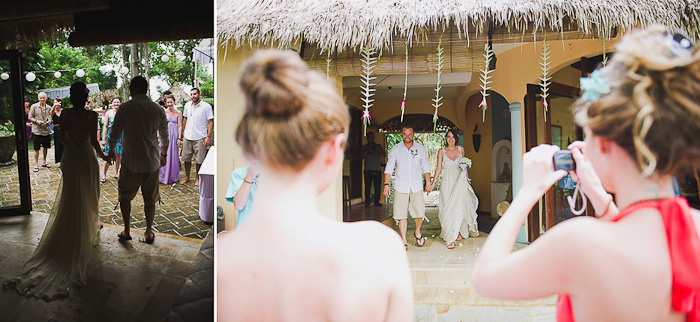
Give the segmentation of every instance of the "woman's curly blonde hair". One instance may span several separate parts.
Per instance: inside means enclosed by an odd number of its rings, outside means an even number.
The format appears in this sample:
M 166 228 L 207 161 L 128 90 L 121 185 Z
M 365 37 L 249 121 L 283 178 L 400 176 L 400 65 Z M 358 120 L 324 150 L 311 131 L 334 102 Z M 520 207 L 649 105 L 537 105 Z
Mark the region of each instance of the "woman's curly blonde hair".
M 635 159 L 644 176 L 673 174 L 681 164 L 699 165 L 700 161 L 700 50 L 686 38 L 665 28 L 657 26 L 628 33 L 617 45 L 614 56 L 602 72 L 611 90 L 594 102 L 578 99 L 575 111 L 576 121 L 581 127 L 588 126 L 594 134 L 608 139 L 619 145 Z

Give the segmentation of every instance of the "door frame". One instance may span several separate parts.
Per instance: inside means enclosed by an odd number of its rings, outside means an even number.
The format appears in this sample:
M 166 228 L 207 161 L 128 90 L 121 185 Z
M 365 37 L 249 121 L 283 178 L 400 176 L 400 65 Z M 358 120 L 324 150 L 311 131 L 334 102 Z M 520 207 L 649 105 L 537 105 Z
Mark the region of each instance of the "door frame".
M 546 112 L 546 121 L 543 120 L 542 124 L 537 124 L 537 102 L 541 100 L 540 94 L 541 89 L 539 84 L 527 84 L 527 93 L 524 99 L 525 105 L 525 130 L 526 152 L 538 145 L 537 138 L 537 126 L 542 126 L 543 140 L 543 144 L 552 144 L 551 139 L 551 121 L 552 117 L 550 108 Z M 543 200 L 545 219 L 545 231 L 554 226 L 554 190 L 552 186 L 543 196 Z M 535 205 L 531 210 L 527 220 L 528 230 L 528 238 L 531 243 L 540 236 L 540 231 L 539 206 Z M 581 89 L 560 83 L 552 82 L 548 91 L 555 96 L 575 98 L 579 96 L 580 90 Z M 577 137 L 582 138 L 582 129 L 576 125 L 576 131 Z M 551 102 L 548 96 L 547 102 L 551 107 Z M 585 215 L 590 215 L 587 210 Z
M 29 167 L 29 161 L 26 130 L 25 126 L 26 122 L 24 114 L 23 84 L 22 80 L 21 63 L 20 54 L 18 50 L 0 50 L 0 59 L 10 61 L 10 79 L 12 90 L 12 98 L 14 114 L 13 122 L 15 125 L 16 149 L 17 153 L 17 164 L 20 188 L 20 204 L 0 208 L 0 216 L 29 215 L 32 209 Z

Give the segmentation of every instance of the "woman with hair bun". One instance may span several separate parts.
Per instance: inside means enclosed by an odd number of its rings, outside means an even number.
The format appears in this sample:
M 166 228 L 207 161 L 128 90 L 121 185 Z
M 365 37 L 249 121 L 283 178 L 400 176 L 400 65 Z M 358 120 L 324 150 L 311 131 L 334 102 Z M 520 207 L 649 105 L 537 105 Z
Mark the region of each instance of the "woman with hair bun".
M 350 119 L 347 107 L 334 85 L 323 75 L 309 69 L 295 52 L 266 50 L 257 52 L 245 63 L 240 84 L 246 100 L 246 111 L 236 131 L 236 138 L 248 159 L 257 164 L 264 176 L 257 179 L 258 190 L 247 223 L 233 232 L 222 234 L 217 244 L 218 320 L 223 321 L 307 321 L 311 320 L 366 321 L 407 321 L 413 319 L 413 297 L 408 262 L 400 237 L 389 228 L 376 222 L 343 223 L 328 219 L 316 209 L 318 195 L 334 183 L 342 163 Z
M 576 165 L 572 175 L 591 202 L 598 218 L 582 217 L 568 220 L 554 227 L 525 249 L 512 253 L 515 237 L 531 208 L 552 185 L 567 173 L 563 170 L 553 171 L 552 158 L 558 147 L 545 145 L 534 148 L 524 156 L 523 186 L 508 210 L 493 229 L 482 248 L 472 273 L 472 281 L 476 290 L 487 296 L 505 299 L 523 300 L 558 294 L 557 321 L 612 321 L 700 321 L 700 212 L 689 207 L 684 198 L 675 196 L 671 177 L 680 165 L 700 166 L 700 49 L 681 33 L 674 33 L 660 26 L 645 30 L 630 32 L 618 43 L 615 55 L 604 68 L 581 80 L 582 96 L 576 103 L 575 120 L 584 130 L 586 140 L 570 145 Z

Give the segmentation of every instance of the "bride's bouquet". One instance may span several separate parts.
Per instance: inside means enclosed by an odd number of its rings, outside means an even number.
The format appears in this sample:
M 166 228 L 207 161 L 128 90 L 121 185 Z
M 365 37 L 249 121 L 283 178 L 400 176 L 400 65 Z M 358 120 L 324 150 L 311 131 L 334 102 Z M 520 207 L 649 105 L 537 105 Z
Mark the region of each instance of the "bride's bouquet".
M 459 167 L 464 171 L 472 166 L 472 160 L 466 157 L 462 157 L 459 163 Z

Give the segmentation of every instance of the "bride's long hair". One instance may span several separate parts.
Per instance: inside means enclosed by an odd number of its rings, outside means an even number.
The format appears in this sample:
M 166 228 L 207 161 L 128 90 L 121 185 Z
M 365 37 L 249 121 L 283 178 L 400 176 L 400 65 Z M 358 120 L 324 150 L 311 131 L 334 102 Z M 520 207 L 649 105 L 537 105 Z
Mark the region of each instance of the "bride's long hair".
M 74 108 L 75 107 L 81 107 L 76 109 L 76 113 L 82 113 L 88 111 L 84 107 L 88 97 L 89 91 L 85 83 L 81 82 L 76 82 L 71 85 L 70 90 L 70 100 Z

